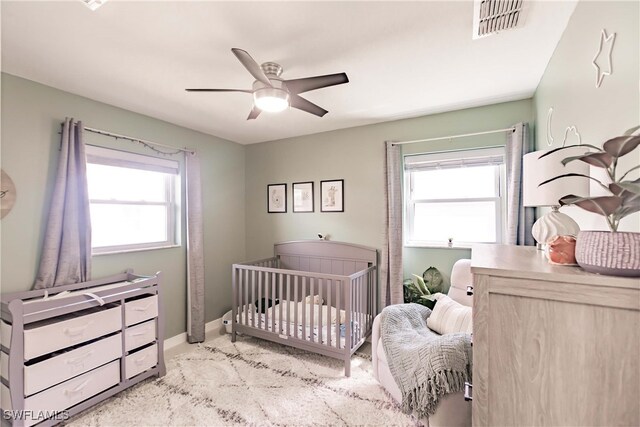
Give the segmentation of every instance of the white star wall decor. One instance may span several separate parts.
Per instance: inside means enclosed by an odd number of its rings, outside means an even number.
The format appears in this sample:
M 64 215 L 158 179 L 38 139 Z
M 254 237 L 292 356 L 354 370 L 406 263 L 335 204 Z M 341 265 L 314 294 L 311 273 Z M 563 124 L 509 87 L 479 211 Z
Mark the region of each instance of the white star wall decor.
M 606 29 L 602 29 L 599 43 L 599 47 L 597 52 L 593 59 L 592 64 L 596 70 L 596 88 L 600 87 L 605 76 L 609 76 L 613 73 L 612 64 L 612 52 L 615 41 L 616 33 L 613 33 L 607 36 Z

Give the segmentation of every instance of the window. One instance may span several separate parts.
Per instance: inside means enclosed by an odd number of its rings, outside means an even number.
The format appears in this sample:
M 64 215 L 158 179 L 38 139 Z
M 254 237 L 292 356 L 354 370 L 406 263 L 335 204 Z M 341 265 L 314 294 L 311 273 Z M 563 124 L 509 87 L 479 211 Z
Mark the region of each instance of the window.
M 92 248 L 94 254 L 165 247 L 177 244 L 179 210 L 177 201 L 179 164 L 175 161 L 87 145 L 87 173 L 92 231 Z
M 405 243 L 410 246 L 445 246 L 451 238 L 454 246 L 464 246 L 478 242 L 497 243 L 501 242 L 503 231 L 504 201 L 504 156 L 502 147 L 459 151 L 455 151 L 406 156 L 404 160 L 405 174 L 405 222 L 406 226 Z

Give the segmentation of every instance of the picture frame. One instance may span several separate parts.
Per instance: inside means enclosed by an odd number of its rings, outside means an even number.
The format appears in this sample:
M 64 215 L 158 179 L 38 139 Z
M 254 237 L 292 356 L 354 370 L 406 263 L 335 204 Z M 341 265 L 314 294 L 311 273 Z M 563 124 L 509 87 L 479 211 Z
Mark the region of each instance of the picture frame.
M 297 213 L 314 212 L 314 182 L 310 181 L 311 182 L 300 182 L 292 183 L 292 192 L 293 200 L 292 211 Z
M 320 180 L 320 202 L 321 212 L 344 212 L 344 179 L 337 179 L 333 180 Z
M 267 185 L 267 208 L 268 213 L 287 213 L 287 184 L 282 183 L 280 184 L 271 184 Z

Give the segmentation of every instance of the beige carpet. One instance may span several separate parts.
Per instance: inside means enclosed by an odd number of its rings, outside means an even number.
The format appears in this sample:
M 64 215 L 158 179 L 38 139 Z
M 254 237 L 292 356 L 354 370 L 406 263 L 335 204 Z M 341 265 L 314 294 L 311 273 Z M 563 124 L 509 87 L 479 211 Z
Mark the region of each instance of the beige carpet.
M 164 378 L 149 380 L 108 400 L 104 403 L 70 420 L 72 426 L 155 426 L 178 425 L 185 426 L 254 425 L 258 426 L 301 425 L 418 425 L 415 419 L 402 413 L 395 401 L 386 394 L 373 377 L 370 356 L 358 353 L 352 357 L 352 377 L 346 378 L 343 374 L 343 365 L 341 361 L 253 338 L 240 338 L 234 345 L 228 336 L 222 336 L 177 356 L 167 362 L 167 374 Z

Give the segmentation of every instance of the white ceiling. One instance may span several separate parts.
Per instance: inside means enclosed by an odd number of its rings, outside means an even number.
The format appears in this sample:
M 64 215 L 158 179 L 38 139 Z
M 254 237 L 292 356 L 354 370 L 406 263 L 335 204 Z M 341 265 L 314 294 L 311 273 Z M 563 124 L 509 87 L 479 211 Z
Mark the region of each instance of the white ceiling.
M 73 93 L 227 139 L 247 144 L 529 97 L 535 89 L 575 7 L 576 1 L 525 1 L 527 8 L 524 27 L 477 40 L 472 39 L 473 1 L 419 2 L 293 2 L 137 1 L 111 0 L 94 13 L 79 1 L 2 1 L 2 71 Z M 256 120 L 246 121 L 252 102 L 251 95 L 242 93 L 186 93 L 186 87 L 250 88 L 253 79 L 230 51 L 233 46 L 247 50 L 258 62 L 275 61 L 283 66 L 285 80 L 346 71 L 350 79 L 349 84 L 316 90 L 302 96 L 330 111 L 323 119 L 295 109 L 276 114 L 263 114 Z

